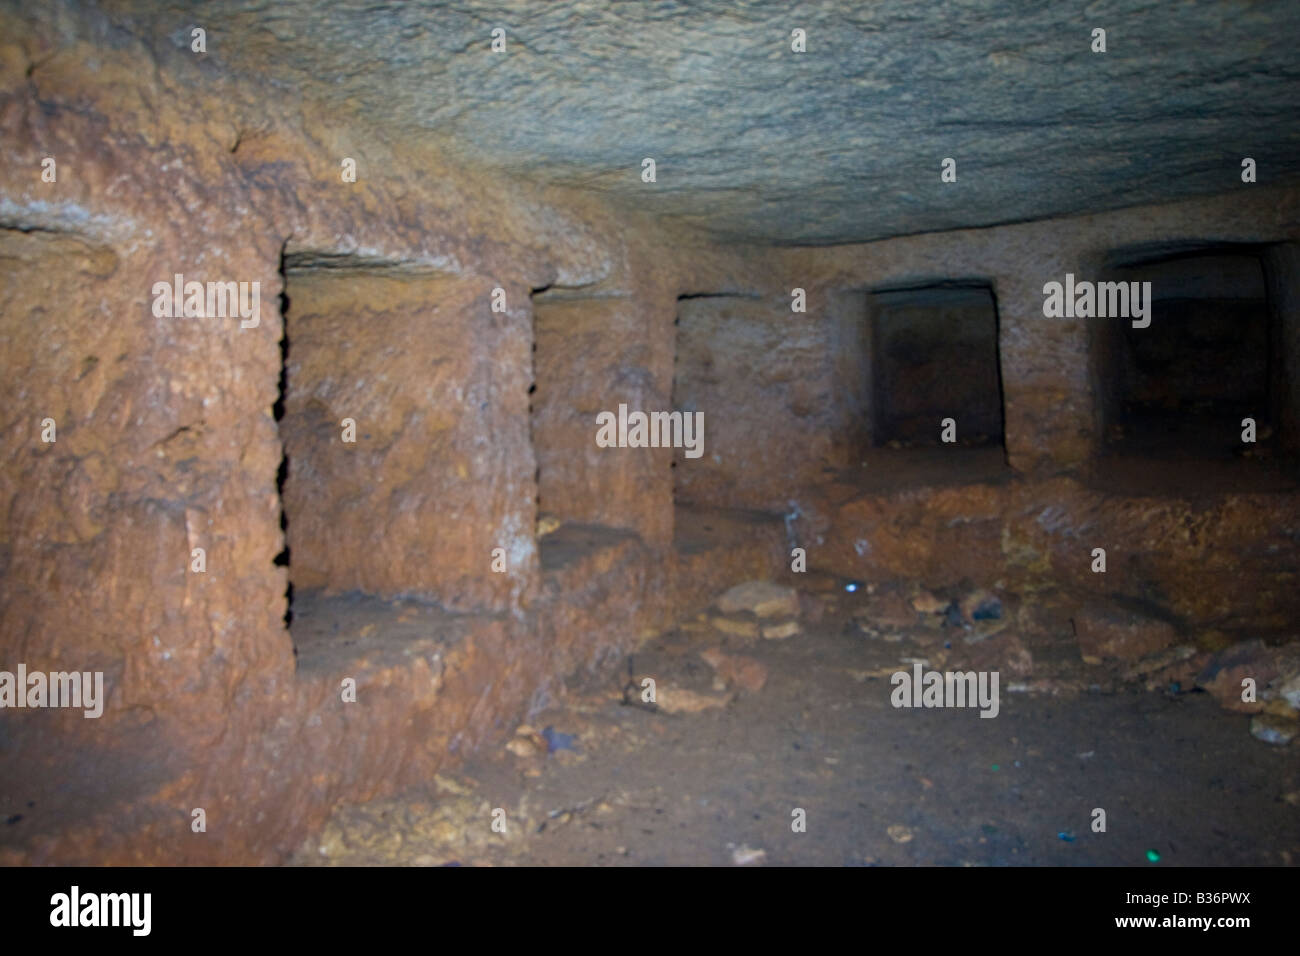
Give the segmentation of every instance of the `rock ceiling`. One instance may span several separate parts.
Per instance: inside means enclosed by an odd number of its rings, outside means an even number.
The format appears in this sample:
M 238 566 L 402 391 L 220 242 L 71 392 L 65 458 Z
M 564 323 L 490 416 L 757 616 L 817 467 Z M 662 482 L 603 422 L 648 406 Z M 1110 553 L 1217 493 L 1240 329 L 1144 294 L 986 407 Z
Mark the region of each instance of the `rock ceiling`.
M 160 47 L 185 45 L 194 22 L 208 30 L 210 57 L 267 85 L 267 96 L 314 98 L 340 114 L 357 114 L 399 136 L 427 137 L 479 164 L 542 181 L 602 191 L 615 201 L 698 226 L 723 239 L 784 244 L 838 243 L 1116 208 L 1238 188 L 1242 156 L 1256 159 L 1260 183 L 1295 178 L 1300 169 L 1300 5 L 1293 1 L 1125 0 L 1082 3 L 947 0 L 608 2 L 559 0 L 386 3 L 372 0 L 178 3 L 107 2 L 112 20 Z M 940 182 L 943 158 L 956 159 L 956 183 Z M 655 184 L 640 179 L 644 157 L 657 161 Z M 505 29 L 506 53 L 491 52 L 491 31 Z M 1092 52 L 1092 30 L 1106 29 L 1106 53 Z M 791 51 L 794 29 L 806 32 L 806 53 Z

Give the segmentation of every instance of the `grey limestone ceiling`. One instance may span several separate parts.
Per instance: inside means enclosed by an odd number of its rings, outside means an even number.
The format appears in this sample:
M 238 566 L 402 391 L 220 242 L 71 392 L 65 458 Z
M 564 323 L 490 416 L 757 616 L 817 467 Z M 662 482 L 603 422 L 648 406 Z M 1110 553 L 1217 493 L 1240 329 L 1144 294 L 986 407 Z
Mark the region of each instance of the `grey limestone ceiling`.
M 946 0 L 696 0 L 692 2 L 593 2 L 589 0 L 410 2 L 277 0 L 253 3 L 220 0 L 202 4 L 119 2 L 105 8 L 134 31 L 167 39 L 200 20 L 209 32 L 212 55 L 267 82 L 268 95 L 315 97 L 407 135 L 430 136 L 474 161 L 518 175 L 600 191 L 659 215 L 692 223 L 725 239 L 788 244 L 835 243 L 1113 208 L 1240 188 L 1241 157 L 1255 158 L 1261 183 L 1296 177 L 1300 166 L 1300 7 L 1298 0 Z M 641 182 L 642 158 L 657 160 L 657 183 Z M 940 162 L 954 157 L 958 181 L 941 183 Z M 490 32 L 505 29 L 506 53 L 490 52 Z M 1106 29 L 1106 53 L 1091 52 L 1093 28 Z M 791 52 L 794 29 L 806 31 L 806 53 Z

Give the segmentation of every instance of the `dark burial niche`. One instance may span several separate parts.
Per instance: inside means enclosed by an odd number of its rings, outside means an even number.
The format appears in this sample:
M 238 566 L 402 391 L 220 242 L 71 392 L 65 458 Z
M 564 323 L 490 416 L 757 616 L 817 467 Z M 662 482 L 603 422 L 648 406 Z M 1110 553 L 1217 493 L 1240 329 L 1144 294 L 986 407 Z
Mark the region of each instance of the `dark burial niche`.
M 1101 402 L 1104 447 L 1108 453 L 1177 461 L 1246 459 L 1242 419 L 1255 419 L 1259 446 L 1269 443 L 1276 418 L 1276 389 L 1271 386 L 1275 345 L 1262 260 L 1256 252 L 1231 249 L 1197 251 L 1117 266 L 1106 277 L 1112 281 L 1150 283 L 1150 325 L 1138 328 L 1126 318 L 1093 319 L 1096 386 Z
M 998 349 L 998 315 L 993 291 L 988 285 L 936 285 L 876 292 L 870 296 L 872 404 L 871 442 L 875 447 L 908 448 L 941 445 L 941 421 L 949 417 L 956 421 L 957 446 L 1002 448 L 1004 439 L 1003 406 Z

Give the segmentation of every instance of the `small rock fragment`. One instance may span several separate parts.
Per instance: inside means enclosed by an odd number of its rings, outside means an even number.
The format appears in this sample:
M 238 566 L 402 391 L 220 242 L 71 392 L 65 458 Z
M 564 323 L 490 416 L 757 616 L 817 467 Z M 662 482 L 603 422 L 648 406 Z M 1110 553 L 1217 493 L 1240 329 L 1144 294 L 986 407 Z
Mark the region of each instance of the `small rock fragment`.
M 913 603 L 900 594 L 893 592 L 883 592 L 870 600 L 867 606 L 854 613 L 854 617 L 863 618 L 882 628 L 890 628 L 911 627 L 917 624 L 917 611 L 913 608 Z
M 1284 682 L 1279 691 L 1282 698 L 1285 699 L 1292 709 L 1300 710 L 1300 674 L 1296 674 Z
M 1296 711 L 1285 699 L 1279 697 L 1267 701 L 1264 705 L 1264 712 L 1286 718 L 1296 719 L 1298 715 Z
M 725 634 L 745 638 L 756 638 L 759 633 L 759 626 L 757 621 L 737 618 L 719 617 L 713 617 L 711 621 L 712 626 L 717 630 Z
M 723 613 L 749 611 L 761 618 L 780 616 L 798 616 L 800 609 L 798 592 L 793 588 L 766 581 L 750 581 L 733 587 L 723 594 L 716 604 Z
M 917 613 L 926 614 L 939 614 L 946 610 L 949 602 L 941 600 L 930 592 L 923 590 L 913 597 L 910 602 L 912 607 Z
M 684 688 L 661 684 L 656 695 L 656 703 L 660 709 L 670 714 L 687 713 L 699 713 L 705 710 L 724 706 L 731 701 L 731 695 L 725 694 L 715 695 L 700 693 Z
M 1000 633 L 1010 625 L 1010 621 L 1004 618 L 980 618 L 975 621 L 974 625 L 963 638 L 965 644 L 978 643 Z
M 887 831 L 890 838 L 896 843 L 903 844 L 910 842 L 913 838 L 913 832 L 909 827 L 899 824 L 888 826 Z
M 1081 610 L 1073 618 L 1080 650 L 1084 658 L 1114 658 L 1126 661 L 1134 661 L 1178 643 L 1178 633 L 1170 622 L 1135 613 L 1110 605 L 1092 605 Z
M 1268 713 L 1261 713 L 1252 718 L 1250 729 L 1251 735 L 1260 740 L 1267 743 L 1282 746 L 1291 742 L 1300 730 L 1300 720 L 1282 717 Z
M 759 661 L 743 655 L 728 655 L 716 648 L 700 652 L 700 656 L 716 671 L 717 675 L 724 683 L 723 689 L 729 685 L 738 687 L 751 693 L 757 693 L 763 688 L 768 676 L 767 668 Z
M 959 657 L 965 668 L 980 671 L 1000 671 L 1004 681 L 1013 676 L 1023 678 L 1032 675 L 1034 668 L 1033 654 L 1016 634 L 1003 633 L 977 643 L 961 646 Z
M 529 758 L 538 755 L 539 751 L 537 747 L 531 740 L 526 737 L 515 737 L 506 744 L 506 749 L 512 754 L 521 758 Z
M 560 751 L 575 751 L 576 734 L 567 734 L 556 731 L 549 725 L 541 732 L 541 736 L 544 740 L 548 753 L 556 753 Z
M 1267 647 L 1262 640 L 1255 639 L 1231 646 L 1216 654 L 1197 678 L 1197 684 L 1210 693 L 1224 709 L 1242 713 L 1256 713 L 1262 710 L 1264 705 L 1258 698 L 1258 692 L 1277 676 L 1274 649 Z M 1256 701 L 1242 700 L 1245 679 L 1254 680 L 1256 689 Z
M 799 634 L 801 630 L 799 623 L 792 620 L 780 624 L 766 625 L 762 628 L 762 636 L 766 639 L 784 639 Z
M 761 862 L 765 859 L 766 855 L 765 850 L 751 848 L 746 845 L 742 845 L 733 850 L 732 857 L 734 865 L 744 865 Z

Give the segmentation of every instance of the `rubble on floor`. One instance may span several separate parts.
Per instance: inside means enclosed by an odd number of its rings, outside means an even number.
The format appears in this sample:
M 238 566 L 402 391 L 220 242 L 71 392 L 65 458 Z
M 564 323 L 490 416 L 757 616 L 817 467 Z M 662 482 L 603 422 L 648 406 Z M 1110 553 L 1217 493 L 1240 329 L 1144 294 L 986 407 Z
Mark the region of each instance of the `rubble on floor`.
M 1294 737 L 1288 722 L 1300 712 L 1300 638 L 1277 644 L 1189 626 L 1134 598 L 1106 598 L 1050 589 L 1030 595 L 1014 595 L 974 586 L 931 586 L 912 581 L 870 584 L 848 598 L 846 634 L 899 647 L 897 662 L 851 670 L 856 680 L 887 678 L 912 658 L 904 652 L 909 645 L 924 649 L 928 667 L 1003 672 L 1005 691 L 1053 696 L 1117 692 L 1129 684 L 1165 694 L 1208 693 L 1228 712 L 1263 716 L 1250 729 L 1258 739 L 1284 744 Z
M 1300 644 L 1246 641 L 1145 618 L 1137 608 L 1064 592 L 1017 594 L 965 585 L 921 587 L 917 582 L 868 583 L 848 593 L 841 583 L 809 576 L 807 589 L 754 581 L 698 618 L 647 640 L 612 679 L 592 674 L 504 740 L 494 770 L 434 781 L 435 794 L 338 809 L 323 833 L 298 850 L 296 864 L 513 865 L 555 861 L 552 852 L 603 864 L 709 862 L 715 865 L 783 864 L 799 859 L 777 834 L 790 831 L 790 819 L 769 821 L 770 808 L 748 802 L 755 788 L 798 779 L 790 807 L 807 808 L 826 787 L 866 787 L 878 768 L 833 741 L 863 739 L 822 734 L 828 715 L 852 709 L 851 726 L 871 736 L 888 713 L 891 676 L 911 668 L 1001 672 L 1001 692 L 1039 699 L 1020 706 L 1041 708 L 1050 699 L 1122 698 L 1140 687 L 1168 703 L 1196 692 L 1203 727 L 1210 697 L 1258 741 L 1278 749 L 1292 745 L 1300 725 L 1294 701 L 1300 688 Z M 1011 821 L 981 818 L 959 826 L 900 802 L 872 822 L 843 853 L 855 865 L 922 861 L 944 839 L 962 848 L 951 864 L 973 865 L 1017 859 L 1027 845 Z M 1014 736 L 982 757 L 981 770 L 1003 779 L 1059 762 L 1038 747 L 1021 747 Z M 788 614 L 798 606 L 803 640 L 762 641 L 761 627 Z M 1066 762 L 1113 763 L 1115 743 L 1078 739 Z M 1052 820 L 1050 842 L 1079 849 L 1096 838 L 1083 826 L 1065 827 Z M 933 771 L 899 800 L 943 800 L 954 782 L 936 785 Z M 1098 638 L 1094 646 L 1119 653 L 1085 654 L 1073 630 L 1081 618 Z M 813 704 L 807 692 L 841 679 L 854 691 Z M 755 627 L 738 634 L 714 626 L 716 619 L 750 621 Z M 1276 798 L 1294 802 L 1295 781 L 1284 772 Z M 807 814 L 819 823 L 841 808 L 814 806 Z M 1243 702 L 1241 680 L 1254 679 L 1254 702 Z M 878 791 L 858 809 L 870 818 Z M 718 834 L 713 846 L 697 845 L 702 833 Z M 791 735 L 772 750 L 771 734 Z
M 361 866 L 368 865 L 444 866 L 501 864 L 509 861 L 525 849 L 524 835 L 536 824 L 522 807 L 498 808 L 480 794 L 474 781 L 460 781 L 441 775 L 435 779 L 434 798 L 379 800 L 338 809 L 320 833 L 306 842 L 289 861 L 289 865 Z

